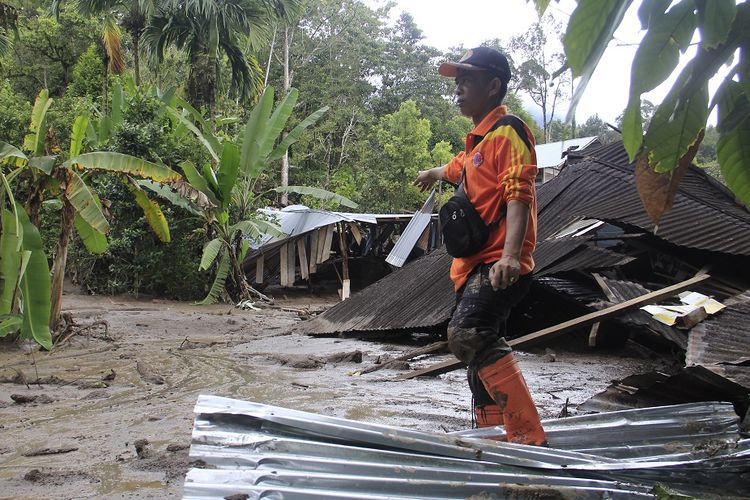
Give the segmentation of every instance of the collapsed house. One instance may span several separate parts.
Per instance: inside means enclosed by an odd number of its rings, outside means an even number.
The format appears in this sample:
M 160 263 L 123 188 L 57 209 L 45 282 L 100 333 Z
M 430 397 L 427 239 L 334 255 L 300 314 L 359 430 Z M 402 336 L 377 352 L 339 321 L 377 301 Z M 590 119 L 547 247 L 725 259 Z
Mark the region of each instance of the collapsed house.
M 513 332 L 539 342 L 547 337 L 528 333 L 571 322 L 573 327 L 588 327 L 588 343 L 634 341 L 648 350 L 671 351 L 685 356 L 685 369 L 678 374 L 682 381 L 706 390 L 673 395 L 668 403 L 705 400 L 707 392 L 733 402 L 742 416 L 747 411 L 750 382 L 750 331 L 747 327 L 750 310 L 750 295 L 744 294 L 750 287 L 750 214 L 724 186 L 696 167 L 690 166 L 678 188 L 673 205 L 656 226 L 646 213 L 635 185 L 634 164 L 630 163 L 621 142 L 568 152 L 565 168 L 550 181 L 538 187 L 538 244 L 534 256 L 536 264 L 532 290 L 510 319 Z M 448 274 L 451 258 L 440 248 L 393 273 L 299 327 L 299 331 L 312 335 L 395 336 L 410 332 L 444 332 L 455 301 Z M 715 298 L 725 308 L 704 319 L 691 316 L 686 323 L 665 324 L 658 317 L 638 308 L 651 302 L 639 302 L 638 297 L 659 298 L 674 310 L 675 295 L 684 290 Z M 646 406 L 664 396 L 675 381 L 663 374 L 621 383 L 599 402 L 600 407 L 611 409 Z M 692 286 L 672 291 L 672 287 L 682 282 Z M 661 298 L 659 290 L 671 292 Z M 576 317 L 587 319 L 576 324 Z M 704 277 L 688 282 L 697 275 Z
M 261 214 L 279 225 L 282 234 L 267 234 L 253 244 L 243 263 L 243 269 L 256 287 L 261 288 L 272 282 L 283 287 L 291 287 L 298 283 L 312 284 L 319 277 L 325 279 L 333 273 L 341 286 L 339 290 L 342 299 L 348 298 L 352 286 L 360 288 L 389 273 L 391 269 L 386 260 L 396 266 L 432 250 L 440 243 L 437 228 L 437 218 L 433 215 L 434 197 L 431 196 L 422 209 L 414 214 L 356 214 L 312 209 L 301 205 L 293 205 L 280 210 L 270 209 L 262 210 Z

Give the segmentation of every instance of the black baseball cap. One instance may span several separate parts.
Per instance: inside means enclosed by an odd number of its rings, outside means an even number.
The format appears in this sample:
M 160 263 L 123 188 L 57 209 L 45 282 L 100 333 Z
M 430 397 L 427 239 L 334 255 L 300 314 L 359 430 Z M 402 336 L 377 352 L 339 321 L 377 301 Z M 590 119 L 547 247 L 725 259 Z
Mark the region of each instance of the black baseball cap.
M 458 69 L 477 71 L 481 70 L 489 72 L 506 82 L 510 81 L 511 73 L 508 61 L 505 55 L 492 48 L 483 46 L 468 50 L 458 62 L 444 62 L 439 66 L 438 71 L 440 75 L 448 77 L 456 77 Z

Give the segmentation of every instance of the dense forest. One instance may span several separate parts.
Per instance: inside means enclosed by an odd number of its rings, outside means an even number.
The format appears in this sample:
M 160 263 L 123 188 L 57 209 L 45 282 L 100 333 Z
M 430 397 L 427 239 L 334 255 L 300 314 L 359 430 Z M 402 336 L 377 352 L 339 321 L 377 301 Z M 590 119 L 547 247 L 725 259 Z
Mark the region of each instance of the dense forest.
M 443 163 L 461 149 L 471 124 L 452 104 L 453 82 L 436 74 L 438 61 L 460 57 L 467 47 L 454 47 L 446 53 L 423 43 L 420 28 L 407 12 L 396 17 L 393 4 L 374 9 L 357 0 L 118 0 L 38 1 L 0 2 L 0 141 L 3 164 L 3 265 L 24 270 L 16 276 L 21 294 L 5 286 L 1 335 L 17 329 L 24 319 L 14 313 L 26 284 L 28 293 L 52 287 L 52 327 L 60 310 L 54 303 L 66 275 L 92 293 L 146 293 L 181 299 L 217 298 L 222 290 L 210 287 L 214 275 L 219 275 L 234 300 L 246 293 L 235 262 L 244 255 L 241 240 L 269 226 L 253 214 L 259 206 L 297 204 L 336 209 L 351 200 L 364 212 L 414 212 L 425 197 L 411 184 L 418 170 Z M 596 115 L 577 125 L 563 122 L 557 110 L 570 96 L 568 76 L 554 74 L 563 59 L 560 40 L 547 40 L 555 22 L 544 17 L 527 32 L 503 44 L 497 39 L 484 42 L 509 54 L 515 74 L 505 103 L 531 125 L 539 143 L 598 134 L 606 142 L 620 137 Z M 708 166 L 715 165 L 715 132 L 709 127 L 697 159 Z M 31 286 L 24 275 L 43 263 L 50 266 L 53 281 Z M 644 100 L 642 110 L 647 120 L 654 107 Z M 4 258 L 14 245 L 18 258 Z

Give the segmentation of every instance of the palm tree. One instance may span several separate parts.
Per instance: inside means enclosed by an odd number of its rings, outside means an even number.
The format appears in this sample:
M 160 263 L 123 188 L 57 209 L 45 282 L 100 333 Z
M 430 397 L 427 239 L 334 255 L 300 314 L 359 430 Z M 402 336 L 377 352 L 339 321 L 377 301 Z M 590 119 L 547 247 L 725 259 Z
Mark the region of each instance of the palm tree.
M 18 8 L 0 1 L 0 56 L 4 55 L 9 52 L 12 46 L 12 40 L 9 31 L 12 31 L 18 38 L 18 27 L 17 29 L 18 12 Z
M 130 35 L 133 43 L 134 70 L 136 84 L 140 86 L 140 49 L 142 36 L 149 16 L 154 12 L 155 4 L 153 0 L 78 0 L 74 3 L 81 14 L 89 16 L 103 15 L 102 40 L 104 44 L 107 56 L 108 70 L 115 74 L 121 74 L 125 68 L 121 42 L 121 27 Z M 52 11 L 56 16 L 59 12 L 59 8 L 62 0 L 52 0 Z
M 220 80 L 221 55 L 226 56 L 231 72 L 231 82 L 228 88 L 243 99 L 259 95 L 262 89 L 262 71 L 256 57 L 245 54 L 244 46 L 253 51 L 268 41 L 276 22 L 292 20 L 301 7 L 301 0 L 164 0 L 149 20 L 144 35 L 144 44 L 148 45 L 157 60 L 161 61 L 168 46 L 173 45 L 187 52 L 189 67 L 187 94 L 189 102 L 196 108 L 207 107 L 212 111 L 215 103 Z

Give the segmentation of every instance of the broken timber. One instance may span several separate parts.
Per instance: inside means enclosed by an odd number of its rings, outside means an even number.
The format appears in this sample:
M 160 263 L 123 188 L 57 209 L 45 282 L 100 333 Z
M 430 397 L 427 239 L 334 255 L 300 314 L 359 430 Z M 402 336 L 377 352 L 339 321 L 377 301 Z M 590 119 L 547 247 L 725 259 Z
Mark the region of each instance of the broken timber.
M 670 286 L 612 306 L 523 336 L 507 341 L 513 349 L 527 347 L 543 339 L 549 339 L 575 328 L 586 326 L 611 318 L 628 311 L 672 296 L 686 290 L 695 285 L 703 282 L 711 277 L 707 274 L 703 274 Z M 428 375 L 434 376 L 461 368 L 466 365 L 462 361 L 453 360 L 436 364 L 429 367 L 396 377 L 396 380 L 405 380 Z

